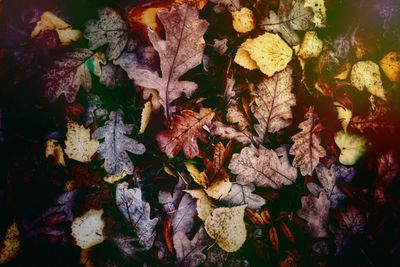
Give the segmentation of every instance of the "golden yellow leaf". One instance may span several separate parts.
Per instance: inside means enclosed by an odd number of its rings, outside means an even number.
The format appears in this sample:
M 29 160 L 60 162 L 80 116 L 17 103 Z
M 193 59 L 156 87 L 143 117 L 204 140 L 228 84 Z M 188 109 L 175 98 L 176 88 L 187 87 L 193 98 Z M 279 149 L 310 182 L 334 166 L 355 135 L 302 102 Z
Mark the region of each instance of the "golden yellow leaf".
M 48 158 L 49 156 L 53 156 L 55 160 L 56 163 L 61 165 L 64 166 L 65 166 L 65 162 L 64 155 L 62 148 L 58 142 L 59 141 L 52 139 L 50 139 L 46 141 L 45 150 L 45 157 Z
M 219 177 L 216 177 L 211 184 L 205 189 L 204 190 L 207 194 L 209 196 L 215 199 L 218 199 L 226 197 L 229 193 L 230 190 L 233 184 L 229 181 L 229 177 L 226 172 L 224 173 L 227 175 L 221 174 L 220 173 Z
M 123 172 L 123 173 L 116 175 L 114 175 L 110 174 L 105 177 L 104 178 L 103 180 L 108 183 L 110 184 L 114 184 L 114 183 L 119 181 L 123 179 L 127 174 L 128 173 Z
M 305 7 L 309 7 L 313 10 L 314 16 L 312 21 L 315 25 L 315 26 L 319 28 L 323 28 L 326 27 L 326 21 L 327 17 L 326 12 L 327 11 L 324 0 L 305 0 L 304 8 Z
M 233 20 L 232 23 L 233 27 L 237 32 L 242 33 L 246 33 L 252 31 L 255 27 L 256 22 L 255 19 L 253 12 L 249 9 L 245 7 L 244 7 L 239 10 L 231 12 Z
M 144 105 L 144 107 L 142 111 L 141 118 L 141 123 L 139 133 L 142 134 L 144 133 L 146 128 L 147 128 L 148 124 L 150 121 L 151 116 L 152 112 L 152 108 L 151 101 L 147 101 Z
M 381 75 L 379 70 L 379 66 L 375 63 L 371 61 L 358 61 L 353 67 L 350 74 L 351 84 L 359 90 L 361 91 L 365 88 L 372 94 L 386 101 L 386 91 L 384 87 L 381 79 Z
M 77 41 L 83 34 L 78 30 L 72 29 L 71 25 L 70 25 L 58 17 L 50 11 L 47 11 L 42 14 L 40 19 L 31 33 L 31 38 L 35 38 L 41 31 L 52 30 L 56 30 L 60 40 L 63 45 L 69 45 L 73 41 Z
M 171 176 L 176 177 L 176 176 L 172 168 L 171 167 L 164 164 L 163 169 L 167 174 Z
M 2 244 L 0 244 L 0 264 L 4 264 L 8 263 L 16 258 L 20 249 L 20 233 L 17 226 L 15 219 L 11 225 L 10 225 L 6 231 L 4 238 L 4 240 Z
M 71 228 L 71 234 L 76 241 L 77 245 L 83 249 L 87 249 L 98 244 L 99 244 L 105 240 L 103 233 L 104 225 L 105 225 L 103 219 L 101 218 L 103 213 L 103 209 L 97 210 L 91 209 L 84 214 L 80 217 L 76 217 L 72 223 Z
M 392 51 L 388 53 L 380 60 L 379 64 L 383 71 L 390 81 L 395 82 L 396 82 L 400 81 L 400 52 L 396 52 Z
M 208 184 L 208 178 L 206 173 L 204 172 L 206 171 L 200 172 L 196 167 L 196 166 L 188 162 L 185 162 L 186 169 L 187 169 L 190 175 L 198 185 L 202 186 L 203 188 L 207 188 Z
M 202 189 L 196 189 L 192 190 L 182 190 L 190 194 L 192 197 L 197 199 L 196 205 L 196 209 L 198 213 L 199 218 L 205 221 L 212 211 L 217 207 Z
M 344 64 L 344 66 L 339 70 L 338 74 L 335 75 L 334 78 L 339 80 L 343 80 L 347 79 L 348 76 L 350 72 L 352 65 L 352 64 L 348 62 L 349 63 Z
M 242 47 L 249 52 L 250 56 L 256 63 L 261 71 L 266 75 L 271 76 L 275 73 L 280 71 L 286 68 L 287 64 L 291 61 L 293 52 L 291 48 L 286 44 L 278 34 L 266 33 L 250 41 L 246 41 L 242 46 Z
M 143 99 L 146 100 L 150 100 L 151 102 L 152 110 L 156 112 L 160 109 L 161 106 L 160 101 L 160 97 L 157 90 L 155 89 L 148 88 L 144 88 L 143 91 Z
M 69 121 L 67 125 L 67 131 L 65 145 L 66 145 L 65 152 L 71 160 L 72 159 L 82 162 L 90 162 L 92 157 L 97 150 L 99 146 L 99 141 L 90 138 L 90 129 L 86 129 L 82 126 L 75 122 Z
M 256 62 L 252 59 L 251 60 L 250 54 L 244 47 L 246 44 L 252 42 L 252 39 L 247 39 L 238 49 L 235 56 L 234 61 L 235 62 L 241 66 L 247 69 L 251 70 L 258 69 L 258 66 Z
M 298 54 L 301 58 L 305 59 L 309 58 L 318 57 L 322 51 L 323 47 L 323 41 L 319 39 L 316 32 L 312 31 L 308 31 L 305 35 L 300 47 Z
M 345 132 L 347 131 L 348 124 L 349 124 L 352 117 L 352 110 L 349 109 L 344 106 L 338 102 L 334 101 L 336 102 L 333 102 L 335 108 L 338 114 L 338 118 L 341 123 L 342 127 Z
M 208 217 L 205 222 L 205 228 L 208 234 L 211 238 L 215 239 L 216 243 L 224 250 L 228 252 L 234 252 L 240 249 L 246 239 L 246 228 L 243 220 L 246 204 L 241 206 L 227 208 L 223 207 L 214 209 Z

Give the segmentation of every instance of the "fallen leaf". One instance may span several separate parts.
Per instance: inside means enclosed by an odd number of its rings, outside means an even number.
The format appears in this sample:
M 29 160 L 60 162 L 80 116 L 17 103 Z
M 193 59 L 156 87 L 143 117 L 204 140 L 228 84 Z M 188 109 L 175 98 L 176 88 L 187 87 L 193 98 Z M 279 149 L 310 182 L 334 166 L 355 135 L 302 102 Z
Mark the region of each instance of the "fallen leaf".
M 197 84 L 189 81 L 180 81 L 179 78 L 188 71 L 201 63 L 205 43 L 203 36 L 208 26 L 206 21 L 198 18 L 198 12 L 196 8 L 186 4 L 183 5 L 174 5 L 170 11 L 161 10 L 157 13 L 159 18 L 163 25 L 166 32 L 166 39 L 162 40 L 157 33 L 149 29 L 149 38 L 160 57 L 161 78 L 158 73 L 143 69 L 137 69 L 134 74 L 134 79 L 136 84 L 142 87 L 156 89 L 159 93 L 161 105 L 164 107 L 165 116 L 170 120 L 172 114 L 175 110 L 175 106 L 171 103 L 178 98 L 184 93 L 188 98 L 197 88 Z
M 238 182 L 245 185 L 253 182 L 256 186 L 265 187 L 271 187 L 275 189 L 281 188 L 285 185 L 290 185 L 297 179 L 297 170 L 291 166 L 288 158 L 287 151 L 280 149 L 277 153 L 273 150 L 269 150 L 260 145 L 258 149 L 253 146 L 244 147 L 239 154 L 237 153 L 233 155 L 229 167 L 232 173 L 237 175 L 236 180 Z
M 97 140 L 90 139 L 90 129 L 87 129 L 75 122 L 69 121 L 67 124 L 67 131 L 65 143 L 66 147 L 65 152 L 69 158 L 77 161 L 84 162 L 90 162 L 92 157 L 97 150 L 100 144 Z
M 158 220 L 157 218 L 150 219 L 150 205 L 142 200 L 142 193 L 140 189 L 136 188 L 128 189 L 128 183 L 124 182 L 117 185 L 116 192 L 116 204 L 121 212 L 124 216 L 133 229 L 139 239 L 137 240 L 142 247 L 140 248 L 136 248 L 136 250 L 141 251 L 146 251 L 150 249 L 153 245 L 155 238 L 155 228 L 157 224 Z
M 386 101 L 387 100 L 386 91 L 384 87 L 382 82 L 378 64 L 371 61 L 359 61 L 353 65 L 350 76 L 351 84 L 355 87 L 360 91 L 363 91 L 365 87 L 371 94 L 376 96 Z
M 351 109 L 349 109 L 343 105 L 336 101 L 332 103 L 333 104 L 338 115 L 338 119 L 340 122 L 344 131 L 346 132 L 349 124 L 352 119 L 353 113 Z
M 211 123 L 211 121 L 215 114 L 211 109 L 205 108 L 201 108 L 198 113 L 190 110 L 185 110 L 181 111 L 180 115 L 174 115 L 171 124 L 170 129 L 158 133 L 156 137 L 161 151 L 165 152 L 168 157 L 174 157 L 182 150 L 187 158 L 191 159 L 195 157 L 199 154 L 199 150 L 197 142 L 197 138 L 203 141 L 206 141 L 206 135 L 203 130 L 203 126 Z
M 241 6 L 239 0 L 211 0 L 209 1 L 215 4 L 224 6 L 229 12 L 233 12 L 239 10 Z
M 340 151 L 339 161 L 344 165 L 354 165 L 363 155 L 369 147 L 369 141 L 365 137 L 351 133 L 347 132 L 340 131 L 336 133 L 335 140 L 336 145 L 339 147 Z
M 103 235 L 104 223 L 103 219 L 101 218 L 104 212 L 103 209 L 97 210 L 91 209 L 79 217 L 76 217 L 72 223 L 71 228 L 71 234 L 76 241 L 77 245 L 83 249 L 86 249 L 101 243 L 105 240 L 105 236 Z
M 62 148 L 56 139 L 50 139 L 46 141 L 45 150 L 45 157 L 48 158 L 49 156 L 53 156 L 56 163 L 65 167 L 66 166 L 64 157 L 64 153 Z
M 141 118 L 141 123 L 139 133 L 142 134 L 144 133 L 150 121 L 152 112 L 152 106 L 150 101 L 146 101 L 148 102 L 145 102 L 144 107 L 142 111 Z
M 231 189 L 228 194 L 228 195 L 218 200 L 222 203 L 222 204 L 230 206 L 234 206 L 246 204 L 248 208 L 253 209 L 258 209 L 265 204 L 265 200 L 260 196 L 256 195 L 258 194 L 251 193 L 255 190 L 255 186 L 251 183 L 247 185 L 242 185 L 234 183 L 234 185 L 233 183 Z
M 88 95 L 87 93 L 87 104 L 85 109 L 84 122 L 85 127 L 87 127 L 97 121 L 102 120 L 109 115 L 107 110 L 103 108 L 102 107 L 102 102 L 100 99 L 100 97 L 94 94 L 89 93 Z
M 234 61 L 235 62 L 241 66 L 249 70 L 259 69 L 257 68 L 259 68 L 257 64 L 251 57 L 249 51 L 245 48 L 247 44 L 251 43 L 254 40 L 252 39 L 247 39 L 238 49 L 235 56 Z
M 226 38 L 222 39 L 213 39 L 214 42 L 213 45 L 214 50 L 219 54 L 222 55 L 228 50 L 228 46 L 227 45 L 228 39 Z
M 300 171 L 303 176 L 307 175 L 311 175 L 313 171 L 318 164 L 320 159 L 321 158 L 326 156 L 326 152 L 324 148 L 320 145 L 320 138 L 317 134 L 313 132 L 314 128 L 317 124 L 318 116 L 315 112 L 313 107 L 310 107 L 308 112 L 304 115 L 306 120 L 299 124 L 299 128 L 303 130 L 302 131 L 292 136 L 291 140 L 294 142 L 289 152 L 292 155 L 296 155 L 292 163 L 294 167 L 299 167 Z
M 176 3 L 182 4 L 187 3 L 194 6 L 198 9 L 200 10 L 204 8 L 203 7 L 207 4 L 208 0 L 175 0 Z
M 116 175 L 109 174 L 105 177 L 102 179 L 106 182 L 110 184 L 113 184 L 121 180 L 125 177 L 127 176 L 127 174 L 123 172 L 123 173 Z
M 240 249 L 246 239 L 246 228 L 243 220 L 246 204 L 241 206 L 234 207 L 228 208 L 215 208 L 212 212 L 207 218 L 204 225 L 206 230 L 208 234 L 211 238 L 215 239 L 216 243 L 224 250 L 228 252 L 234 252 Z
M 271 244 L 271 245 L 274 251 L 277 252 L 279 251 L 279 240 L 277 232 L 275 227 L 273 225 L 269 228 L 268 235 L 269 233 L 269 237 Z
M 242 131 L 249 127 L 249 122 L 246 117 L 240 109 L 236 101 L 231 101 L 228 106 L 226 112 L 226 121 L 232 124 L 236 124 L 238 129 Z
M 302 31 L 311 29 L 315 24 L 311 21 L 315 18 L 311 7 L 305 7 L 305 0 L 297 0 L 293 1 L 289 0 L 281 0 L 277 14 L 274 10 L 270 10 L 269 17 L 264 18 L 260 23 L 260 25 L 264 30 L 282 34 L 283 38 L 291 45 L 297 45 L 300 41 L 300 40 L 295 30 L 302 30 Z
M 220 136 L 221 139 L 225 139 L 234 140 L 245 145 L 250 144 L 252 139 L 251 138 L 252 134 L 240 131 L 239 131 L 232 127 L 225 125 L 221 122 L 217 121 L 214 121 L 211 126 L 210 130 L 212 135 L 216 135 Z
M 144 153 L 145 149 L 144 145 L 139 143 L 135 140 L 126 136 L 132 133 L 133 125 L 128 124 L 124 124 L 122 117 L 124 115 L 121 110 L 112 111 L 109 116 L 109 120 L 101 127 L 96 129 L 92 136 L 96 140 L 104 139 L 104 142 L 101 143 L 97 151 L 101 159 L 105 159 L 105 170 L 110 174 L 118 175 L 124 172 L 128 174 L 133 174 L 134 167 L 128 155 L 127 151 L 139 155 Z
M 328 220 L 330 207 L 330 203 L 325 193 L 321 192 L 318 197 L 311 194 L 307 196 L 302 197 L 301 200 L 302 208 L 297 211 L 297 215 L 303 219 L 307 221 L 307 225 L 310 231 L 310 234 L 314 237 L 319 238 L 328 237 L 327 226 Z
M 185 162 L 185 164 L 186 168 L 190 175 L 196 183 L 204 188 L 207 188 L 209 183 L 208 177 L 205 171 L 200 172 L 196 167 L 196 166 L 188 162 Z
M 16 222 L 14 218 L 12 223 L 7 229 L 4 235 L 3 237 L 2 235 L 3 240 L 0 244 L 0 264 L 6 264 L 14 260 L 18 255 L 20 248 L 21 244 L 20 237 L 20 233 Z
M 291 124 L 292 114 L 291 107 L 296 105 L 296 100 L 295 95 L 291 92 L 293 87 L 292 68 L 288 66 L 287 68 L 282 71 L 275 74 L 271 78 L 266 77 L 261 82 L 257 84 L 254 94 L 256 96 L 255 101 L 251 108 L 255 118 L 258 120 L 258 124 L 254 124 L 254 128 L 259 136 L 255 139 L 259 144 L 263 144 L 266 140 L 268 133 L 275 133 Z
M 321 53 L 323 49 L 324 44 L 322 40 L 319 39 L 316 32 L 312 31 L 307 31 L 304 36 L 304 38 L 300 45 L 300 48 L 298 53 L 297 53 L 302 59 L 314 58 L 318 57 Z
M 112 60 L 118 58 L 125 47 L 129 38 L 127 33 L 128 29 L 125 22 L 122 18 L 116 11 L 109 7 L 107 7 L 102 9 L 98 10 L 99 20 L 89 20 L 86 24 L 85 32 L 84 33 L 84 37 L 89 40 L 88 45 L 89 49 L 94 50 L 99 48 L 108 43 L 107 54 L 107 59 Z
M 383 57 L 379 62 L 379 64 L 383 71 L 390 81 L 395 82 L 396 82 L 400 81 L 400 52 L 399 52 L 392 51 L 383 56 Z
M 122 86 L 124 81 L 124 73 L 122 69 L 115 65 L 110 62 L 101 67 L 101 73 L 99 77 L 100 79 L 99 78 L 100 83 L 111 89 L 114 88 Z
M 314 14 L 312 21 L 315 25 L 315 27 L 320 28 L 325 28 L 327 23 L 327 9 L 325 5 L 325 0 L 305 0 L 304 8 L 305 7 L 310 7 L 312 10 Z
M 184 194 L 179 203 L 178 207 L 174 210 L 170 210 L 169 212 L 172 216 L 172 227 L 174 235 L 180 232 L 185 233 L 189 233 L 192 229 L 194 221 L 194 217 L 195 217 L 197 213 L 196 208 L 196 202 L 193 198 L 188 195 L 190 194 Z
M 255 17 L 253 13 L 249 8 L 244 7 L 239 10 L 231 12 L 233 20 L 232 23 L 233 27 L 237 32 L 242 33 L 246 33 L 251 31 L 255 28 L 256 20 L 255 22 Z
M 192 190 L 184 190 L 184 192 L 186 192 L 190 194 L 192 198 L 196 198 L 197 200 L 196 205 L 196 209 L 198 213 L 199 218 L 205 221 L 213 210 L 217 207 L 204 191 L 201 189 L 194 189 Z

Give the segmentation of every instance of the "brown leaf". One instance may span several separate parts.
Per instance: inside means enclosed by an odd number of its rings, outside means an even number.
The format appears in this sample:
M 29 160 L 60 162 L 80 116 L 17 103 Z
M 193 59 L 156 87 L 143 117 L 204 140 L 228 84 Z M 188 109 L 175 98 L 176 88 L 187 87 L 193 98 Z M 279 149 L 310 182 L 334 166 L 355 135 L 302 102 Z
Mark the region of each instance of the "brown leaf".
M 285 222 L 280 222 L 280 225 L 279 223 L 280 228 L 285 236 L 290 242 L 295 243 L 295 238 L 292 233 L 291 231 Z
M 265 209 L 260 213 L 262 214 L 260 214 L 263 220 L 266 224 L 272 224 L 272 218 L 268 210 L 269 209 Z
M 269 230 L 269 237 L 273 250 L 277 252 L 279 251 L 279 240 L 277 232 L 275 227 L 273 226 L 271 226 Z
M 169 120 L 172 114 L 175 110 L 175 106 L 171 103 L 178 98 L 184 93 L 188 98 L 197 88 L 197 84 L 190 81 L 181 81 L 178 79 L 189 70 L 200 64 L 202 59 L 205 43 L 203 36 L 208 26 L 207 22 L 198 18 L 198 12 L 196 8 L 190 5 L 185 4 L 183 5 L 174 5 L 170 11 L 158 10 L 158 17 L 164 26 L 166 39 L 162 40 L 158 34 L 153 30 L 149 30 L 149 38 L 160 57 L 161 78 L 157 72 L 153 72 L 145 69 L 136 69 L 134 75 L 134 79 L 136 84 L 143 87 L 156 89 L 159 93 L 160 98 L 160 102 L 164 108 L 165 115 Z
M 291 138 L 294 143 L 290 149 L 289 153 L 295 156 L 293 163 L 293 167 L 299 167 L 300 171 L 303 176 L 307 175 L 311 175 L 315 168 L 319 162 L 319 158 L 326 156 L 326 152 L 324 148 L 320 145 L 320 138 L 313 132 L 314 128 L 317 124 L 318 116 L 315 112 L 313 107 L 310 107 L 309 111 L 305 115 L 306 120 L 299 124 L 299 128 L 303 130 L 296 134 Z
M 164 222 L 163 220 L 163 234 L 166 246 L 168 250 L 171 254 L 174 254 L 173 242 L 172 238 L 172 234 L 171 230 L 172 226 L 172 220 L 170 215 L 168 215 L 165 218 Z
M 203 130 L 203 126 L 211 123 L 211 121 L 215 114 L 211 109 L 205 108 L 201 108 L 199 113 L 189 110 L 183 110 L 180 115 L 173 116 L 172 123 L 170 129 L 158 133 L 156 137 L 160 148 L 169 157 L 175 157 L 182 149 L 186 157 L 191 159 L 199 155 L 199 150 L 197 142 L 197 138 L 206 143 L 206 135 Z
M 239 131 L 232 127 L 226 125 L 219 121 L 215 121 L 211 126 L 211 127 L 210 131 L 212 135 L 216 135 L 220 136 L 221 139 L 225 139 L 234 140 L 241 143 L 245 145 L 251 143 L 251 138 L 252 134 L 247 131 Z

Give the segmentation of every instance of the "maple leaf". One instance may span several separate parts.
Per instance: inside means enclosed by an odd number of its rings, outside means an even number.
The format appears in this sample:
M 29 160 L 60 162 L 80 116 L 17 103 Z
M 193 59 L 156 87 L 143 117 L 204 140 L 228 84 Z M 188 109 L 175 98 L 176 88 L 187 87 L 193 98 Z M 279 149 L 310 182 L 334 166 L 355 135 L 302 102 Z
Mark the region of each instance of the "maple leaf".
M 197 143 L 197 139 L 199 139 L 206 143 L 206 135 L 203 130 L 203 126 L 210 124 L 215 114 L 211 109 L 205 108 L 201 108 L 198 113 L 190 110 L 185 110 L 181 111 L 180 115 L 174 115 L 171 124 L 170 129 L 158 133 L 156 137 L 161 151 L 165 152 L 168 157 L 175 157 L 182 149 L 187 158 L 195 158 L 199 153 L 199 149 Z
M 90 140 L 90 129 L 86 129 L 81 125 L 72 121 L 68 121 L 67 126 L 68 132 L 67 130 L 65 145 L 66 145 L 65 152 L 69 158 L 82 162 L 87 162 L 91 161 L 91 158 L 97 150 L 99 146 L 99 142 L 96 140 Z
M 207 246 L 211 242 L 205 231 L 203 227 L 201 227 L 191 241 L 188 239 L 185 233 L 181 232 L 176 233 L 173 237 L 173 241 L 177 259 L 177 266 L 188 267 L 194 267 L 199 265 L 203 263 L 207 258 L 203 251 Z
M 313 27 L 314 23 L 312 22 L 314 14 L 310 7 L 305 7 L 304 0 L 296 0 L 292 2 L 291 0 L 281 0 L 277 15 L 274 10 L 270 10 L 269 17 L 263 19 L 260 23 L 260 25 L 264 30 L 282 34 L 283 38 L 291 45 L 297 45 L 300 41 L 300 40 L 295 30 L 307 30 Z
M 293 163 L 292 163 L 294 167 L 299 167 L 302 175 L 311 175 L 313 171 L 319 162 L 319 158 L 325 157 L 326 153 L 325 149 L 320 145 L 320 140 L 317 134 L 313 133 L 314 128 L 318 119 L 318 116 L 315 112 L 313 107 L 310 107 L 308 112 L 305 115 L 306 120 L 299 124 L 299 128 L 303 130 L 295 135 L 290 139 L 295 142 L 290 149 L 289 153 L 295 156 Z
M 258 84 L 254 93 L 256 97 L 255 101 L 255 105 L 252 105 L 252 111 L 259 124 L 255 124 L 254 127 L 258 135 L 256 141 L 261 144 L 264 143 L 268 133 L 274 133 L 290 125 L 291 124 L 292 114 L 291 107 L 295 105 L 296 103 L 295 95 L 291 91 L 293 86 L 292 71 L 292 67 L 287 67 L 286 69 L 274 75 L 270 78 L 266 77 Z
M 127 27 L 125 22 L 117 12 L 109 7 L 98 10 L 98 13 L 100 20 L 89 20 L 86 24 L 86 28 L 84 33 L 84 37 L 89 40 L 88 46 L 90 50 L 95 50 L 108 43 L 107 54 L 107 59 L 112 60 L 118 58 L 121 53 L 126 45 L 128 40 Z
M 144 153 L 145 149 L 144 145 L 139 143 L 135 140 L 126 136 L 132 132 L 133 125 L 128 124 L 124 124 L 122 117 L 123 115 L 121 109 L 110 113 L 108 120 L 103 127 L 96 129 L 92 136 L 95 139 L 105 139 L 100 145 L 97 151 L 101 159 L 105 159 L 105 169 L 108 173 L 117 175 L 122 173 L 133 174 L 134 167 L 128 155 L 127 151 L 139 155 Z
M 142 248 L 137 250 L 149 250 L 153 245 L 155 238 L 155 233 L 154 231 L 157 224 L 158 220 L 157 218 L 150 219 L 150 205 L 142 200 L 142 191 L 138 188 L 128 189 L 128 183 L 124 182 L 117 185 L 116 194 L 116 204 L 121 212 L 128 221 L 137 235 L 139 244 L 142 245 Z
M 92 83 L 89 69 L 85 63 L 93 56 L 93 52 L 87 49 L 77 49 L 73 52 L 66 53 L 60 60 L 55 62 L 52 68 L 43 77 L 46 90 L 46 96 L 49 98 L 50 102 L 55 102 L 60 95 L 64 93 L 67 102 L 71 103 L 74 102 L 80 86 L 87 90 L 88 90 L 92 87 Z
M 276 152 L 272 150 L 269 150 L 260 145 L 258 149 L 253 146 L 244 147 L 239 154 L 237 153 L 232 156 L 232 160 L 228 166 L 232 173 L 237 174 L 236 181 L 245 185 L 253 182 L 256 186 L 265 187 L 271 187 L 275 189 L 279 189 L 285 185 L 290 185 L 297 179 L 297 170 L 290 165 L 286 149 L 280 149 Z
M 258 209 L 265 204 L 265 200 L 262 197 L 252 193 L 255 189 L 255 187 L 253 184 L 243 185 L 233 183 L 230 191 L 227 196 L 223 197 L 219 201 L 223 204 L 231 206 L 240 205 L 246 204 L 248 208 L 253 209 Z
M 302 197 L 301 200 L 302 208 L 297 211 L 297 215 L 307 221 L 307 224 L 309 228 L 311 236 L 319 238 L 327 237 L 328 233 L 327 230 L 326 225 L 328 221 L 330 205 L 330 202 L 325 192 L 321 192 L 318 197 L 311 194 L 307 196 Z
M 169 120 L 175 108 L 171 102 L 179 98 L 183 92 L 188 98 L 197 88 L 197 84 L 190 81 L 180 81 L 179 78 L 189 70 L 200 64 L 202 59 L 205 43 L 203 36 L 208 26 L 207 22 L 198 18 L 198 12 L 196 8 L 185 3 L 184 5 L 174 5 L 170 11 L 162 10 L 158 11 L 158 17 L 164 26 L 166 39 L 162 40 L 155 31 L 149 30 L 149 38 L 160 57 L 161 78 L 156 72 L 143 69 L 136 69 L 134 75 L 134 79 L 136 84 L 143 87 L 156 89 L 159 93 L 160 98 L 160 102 L 164 108 L 165 115 Z

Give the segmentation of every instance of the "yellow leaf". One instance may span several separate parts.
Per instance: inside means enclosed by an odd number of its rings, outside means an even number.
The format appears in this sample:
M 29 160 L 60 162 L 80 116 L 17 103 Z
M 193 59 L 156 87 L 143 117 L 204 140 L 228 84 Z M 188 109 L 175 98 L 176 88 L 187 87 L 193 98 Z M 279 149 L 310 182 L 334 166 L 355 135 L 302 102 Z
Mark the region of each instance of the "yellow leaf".
M 395 52 L 393 51 L 388 53 L 380 60 L 379 64 L 381 67 L 383 71 L 390 81 L 395 82 L 396 82 L 400 81 L 400 52 Z
M 197 189 L 193 190 L 182 190 L 190 194 L 192 197 L 197 199 L 196 205 L 196 209 L 198 213 L 199 218 L 205 221 L 212 211 L 217 207 L 210 199 L 202 189 Z
M 349 63 L 347 63 L 340 69 L 339 73 L 334 76 L 334 78 L 339 80 L 343 80 L 347 79 L 348 76 L 350 72 L 352 65 L 352 64 L 348 62 Z
M 253 39 L 247 39 L 238 49 L 235 56 L 234 61 L 235 62 L 241 66 L 247 69 L 251 70 L 258 69 L 257 63 L 252 59 L 251 60 L 250 53 L 243 47 L 247 44 L 253 41 L 251 40 Z
M 336 145 L 338 146 L 341 152 L 339 158 L 339 162 L 345 165 L 351 165 L 355 164 L 358 160 L 367 150 L 370 144 L 366 138 L 362 136 L 354 134 L 347 132 L 341 131 L 336 133 L 335 140 Z
M 352 85 L 361 91 L 365 88 L 372 94 L 386 101 L 386 91 L 383 86 L 379 69 L 379 66 L 375 63 L 371 61 L 360 61 L 353 65 L 350 77 Z
M 40 19 L 37 23 L 34 29 L 31 33 L 31 38 L 35 38 L 41 31 L 56 30 L 60 40 L 63 45 L 69 45 L 73 41 L 77 41 L 83 34 L 78 30 L 72 29 L 72 27 L 54 14 L 51 12 L 47 11 L 42 14 Z
M 176 177 L 175 173 L 174 172 L 171 167 L 168 166 L 164 164 L 163 169 L 167 174 L 171 176 Z
M 228 252 L 234 252 L 240 249 L 246 239 L 246 228 L 243 220 L 246 204 L 241 206 L 227 208 L 223 207 L 214 209 L 212 213 L 205 222 L 205 228 L 208 234 L 211 238 L 215 239 L 216 243 L 224 250 Z
M 264 33 L 264 34 L 248 42 L 247 41 L 241 46 L 249 52 L 250 56 L 256 63 L 261 71 L 266 75 L 271 76 L 275 73 L 280 71 L 286 68 L 287 64 L 291 61 L 293 52 L 291 48 L 286 44 L 278 34 Z
M 313 10 L 314 16 L 312 21 L 315 25 L 315 26 L 319 28 L 323 28 L 326 27 L 326 21 L 327 17 L 326 12 L 327 11 L 324 0 L 305 0 L 305 4 L 304 5 L 305 7 L 309 7 Z
M 323 47 L 323 41 L 319 39 L 316 32 L 312 31 L 308 31 L 305 35 L 300 47 L 298 54 L 301 58 L 305 59 L 309 58 L 318 57 L 322 51 Z
M 142 134 L 144 133 L 146 128 L 147 128 L 148 124 L 150 121 L 151 116 L 152 112 L 152 108 L 151 101 L 147 101 L 144 105 L 144 107 L 142 111 L 141 118 L 141 123 L 139 133 Z
M 65 167 L 65 163 L 64 154 L 62 148 L 58 142 L 59 141 L 52 139 L 50 139 L 46 141 L 45 153 L 45 157 L 48 158 L 49 156 L 53 156 L 55 160 L 56 163 L 61 165 Z
M 233 20 L 232 22 L 233 26 L 233 27 L 237 32 L 242 33 L 246 33 L 252 31 L 255 27 L 256 21 L 255 23 L 255 18 L 253 12 L 249 9 L 245 7 L 244 7 L 239 10 L 231 12 Z
M 103 219 L 101 218 L 103 213 L 103 209 L 97 210 L 91 209 L 84 214 L 80 217 L 76 217 L 72 223 L 71 228 L 71 234 L 76 241 L 77 245 L 83 249 L 87 249 L 98 244 L 99 244 L 105 240 L 103 233 L 104 225 L 105 225 Z
M 338 114 L 338 118 L 341 123 L 342 127 L 345 132 L 347 131 L 348 124 L 349 124 L 352 117 L 352 110 L 348 109 L 344 106 L 340 104 L 341 103 L 334 101 L 336 102 L 333 102 L 335 108 Z
M 0 245 L 0 264 L 4 264 L 8 263 L 16 258 L 19 252 L 20 248 L 20 235 L 15 219 L 13 222 L 8 228 L 5 234 L 3 243 L 1 244 Z
M 124 171 L 123 173 L 116 175 L 114 175 L 110 174 L 105 177 L 104 176 L 104 181 L 110 184 L 114 184 L 114 183 L 119 181 L 123 179 L 127 174 Z
M 207 188 L 208 184 L 208 178 L 205 172 L 206 171 L 201 172 L 197 169 L 195 165 L 191 164 L 192 163 L 185 162 L 185 165 L 189 173 L 196 183 L 204 188 Z
M 93 155 L 96 152 L 99 145 L 99 141 L 90 139 L 90 129 L 86 129 L 82 126 L 75 122 L 69 121 L 67 125 L 67 131 L 65 145 L 66 145 L 65 152 L 71 160 L 72 159 L 82 162 L 90 162 Z
M 212 184 L 205 189 L 204 190 L 207 194 L 209 196 L 215 199 L 218 199 L 223 198 L 228 195 L 229 192 L 232 186 L 232 184 L 229 180 L 229 176 L 224 176 L 226 177 L 220 177 L 223 179 L 219 179 L 218 176 L 212 183 Z

